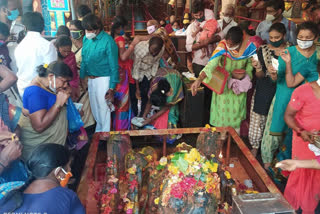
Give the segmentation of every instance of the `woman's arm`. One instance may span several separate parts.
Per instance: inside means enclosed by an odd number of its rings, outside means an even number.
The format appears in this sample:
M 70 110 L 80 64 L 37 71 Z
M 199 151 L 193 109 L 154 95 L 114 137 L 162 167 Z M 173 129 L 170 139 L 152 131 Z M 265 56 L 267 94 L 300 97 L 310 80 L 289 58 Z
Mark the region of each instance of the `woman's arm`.
M 280 55 L 281 57 L 284 61 L 286 65 L 285 74 L 285 76 L 287 84 L 288 87 L 291 88 L 298 86 L 300 83 L 304 81 L 304 77 L 299 73 L 298 73 L 295 75 L 293 75 L 292 71 L 291 56 L 289 51 L 284 49 Z
M 48 111 L 44 109 L 35 112 L 29 115 L 33 129 L 37 132 L 40 133 L 46 130 L 52 123 L 56 118 L 59 113 L 61 108 L 66 102 L 70 95 L 69 93 L 64 92 L 60 91 L 59 93 L 58 91 L 56 102 Z
M 149 99 L 148 102 L 147 102 L 143 116 L 144 119 L 147 119 L 147 115 L 148 115 L 151 109 L 152 105 Z
M 284 117 L 284 119 L 289 128 L 290 128 L 297 132 L 304 141 L 308 142 L 312 142 L 312 133 L 306 131 L 302 128 L 296 123 L 295 116 L 298 111 L 299 110 L 295 110 L 289 103 L 286 110 Z
M 146 41 L 150 39 L 153 36 L 149 35 L 146 35 L 148 36 L 136 36 L 129 46 L 129 48 L 127 49 L 125 49 L 125 45 L 124 43 L 120 41 L 119 44 L 119 56 L 122 62 L 128 60 L 133 53 L 136 45 L 137 44 L 142 41 Z
M 293 171 L 297 169 L 298 168 L 318 169 L 320 169 L 320 163 L 315 160 L 316 159 L 310 160 L 295 160 L 287 159 L 289 160 L 284 160 L 276 164 L 277 169 L 278 168 L 282 168 L 280 169 L 288 171 Z
M 2 79 L 2 81 L 0 83 L 0 93 L 4 92 L 5 91 L 11 87 L 17 80 L 17 76 L 9 69 L 5 66 L 4 65 L 0 65 L 0 76 Z

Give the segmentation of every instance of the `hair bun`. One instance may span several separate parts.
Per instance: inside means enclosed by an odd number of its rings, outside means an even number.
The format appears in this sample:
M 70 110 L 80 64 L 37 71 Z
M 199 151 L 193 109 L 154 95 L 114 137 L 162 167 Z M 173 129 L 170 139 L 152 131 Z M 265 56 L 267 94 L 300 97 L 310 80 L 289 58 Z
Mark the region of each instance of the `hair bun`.
M 42 65 L 39 65 L 37 68 L 37 70 L 39 77 L 46 77 L 47 75 L 47 73 L 48 65 L 46 64 Z

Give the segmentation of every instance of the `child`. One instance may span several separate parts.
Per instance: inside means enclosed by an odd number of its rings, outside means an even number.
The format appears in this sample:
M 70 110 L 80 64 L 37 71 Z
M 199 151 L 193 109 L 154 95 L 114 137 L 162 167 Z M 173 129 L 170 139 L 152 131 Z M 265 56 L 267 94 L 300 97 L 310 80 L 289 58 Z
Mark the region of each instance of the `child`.
M 5 23 L 1 22 L 0 23 L 0 64 L 3 65 L 7 66 L 10 70 L 11 69 L 10 65 L 11 61 L 11 59 L 9 55 L 9 51 L 6 42 L 10 34 L 9 32 L 9 28 Z
M 78 102 L 77 101 L 80 95 L 79 84 L 79 78 L 76 60 L 75 55 L 71 50 L 72 46 L 72 43 L 71 38 L 65 35 L 60 35 L 62 36 L 58 36 L 57 41 L 56 39 L 55 45 L 57 49 L 58 55 L 58 60 L 62 61 L 69 66 L 72 71 L 73 75 L 73 78 L 69 83 L 71 87 L 72 91 L 71 97 L 74 102 Z
M 214 34 L 216 33 L 218 27 L 218 23 L 217 22 L 214 18 L 214 15 L 212 11 L 211 12 L 206 14 L 205 19 L 206 17 L 206 21 L 202 27 L 200 24 L 200 28 L 202 28 L 202 32 L 200 33 L 200 37 L 198 41 L 196 42 L 199 42 L 205 40 L 209 38 Z M 202 54 L 201 58 L 203 59 L 205 57 L 210 55 L 211 54 L 208 49 L 207 46 L 206 48 L 202 48 Z

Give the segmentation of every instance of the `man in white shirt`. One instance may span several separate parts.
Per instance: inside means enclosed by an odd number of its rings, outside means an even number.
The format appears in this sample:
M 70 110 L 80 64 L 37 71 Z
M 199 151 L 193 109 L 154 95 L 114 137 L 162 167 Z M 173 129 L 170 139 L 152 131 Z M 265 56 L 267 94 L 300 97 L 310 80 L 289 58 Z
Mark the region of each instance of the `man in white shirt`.
M 227 4 L 224 10 L 223 9 L 221 16 L 222 14 L 223 18 L 219 20 L 218 19 L 218 24 L 221 30 L 221 34 L 220 34 L 222 38 L 220 39 L 224 39 L 226 35 L 230 28 L 231 28 L 238 25 L 234 20 L 235 10 L 234 6 L 231 4 L 228 5 Z
M 18 46 L 15 51 L 15 56 L 18 69 L 18 73 L 17 74 L 18 78 L 18 82 L 17 84 L 19 92 L 22 98 L 25 89 L 37 75 L 36 69 L 38 65 L 49 64 L 52 62 L 57 60 L 57 53 L 56 49 L 53 44 L 52 44 L 41 36 L 41 33 L 44 29 L 44 20 L 41 14 L 37 12 L 27 12 L 23 17 L 23 23 L 26 27 L 27 33 L 25 37 Z

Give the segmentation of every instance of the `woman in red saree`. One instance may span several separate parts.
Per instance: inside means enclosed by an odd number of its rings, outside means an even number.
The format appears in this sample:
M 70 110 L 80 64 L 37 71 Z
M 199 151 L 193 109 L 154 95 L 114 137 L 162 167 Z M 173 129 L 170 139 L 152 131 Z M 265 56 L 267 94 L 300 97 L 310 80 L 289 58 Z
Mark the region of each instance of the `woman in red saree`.
M 128 49 L 125 46 L 125 40 L 123 36 L 125 35 L 124 29 L 128 22 L 125 18 L 121 16 L 117 16 L 114 20 L 111 29 L 111 35 L 114 39 L 118 47 L 119 58 L 118 62 L 119 66 L 119 76 L 120 82 L 117 84 L 114 97 L 115 112 L 113 112 L 112 117 L 112 124 L 113 130 L 117 131 L 122 130 L 128 130 L 130 127 L 132 115 L 131 111 L 130 102 L 130 98 L 135 96 L 135 94 L 132 94 L 129 89 L 135 88 L 135 81 L 132 77 L 131 72 L 133 65 L 133 61 L 130 57 L 134 50 L 135 45 L 137 40 L 134 40 L 131 44 Z
M 320 129 L 320 107 L 319 109 L 320 101 L 320 80 L 309 83 L 307 83 L 297 88 L 293 93 L 285 114 L 285 120 L 287 124 L 293 131 L 292 154 L 292 159 L 297 160 L 319 160 L 313 151 L 309 149 L 313 140 L 314 133 L 319 133 Z M 301 208 L 303 214 L 315 213 L 315 209 L 319 203 L 320 197 L 320 170 L 316 169 L 297 168 L 290 174 L 285 191 L 284 196 L 293 207 L 295 210 Z

